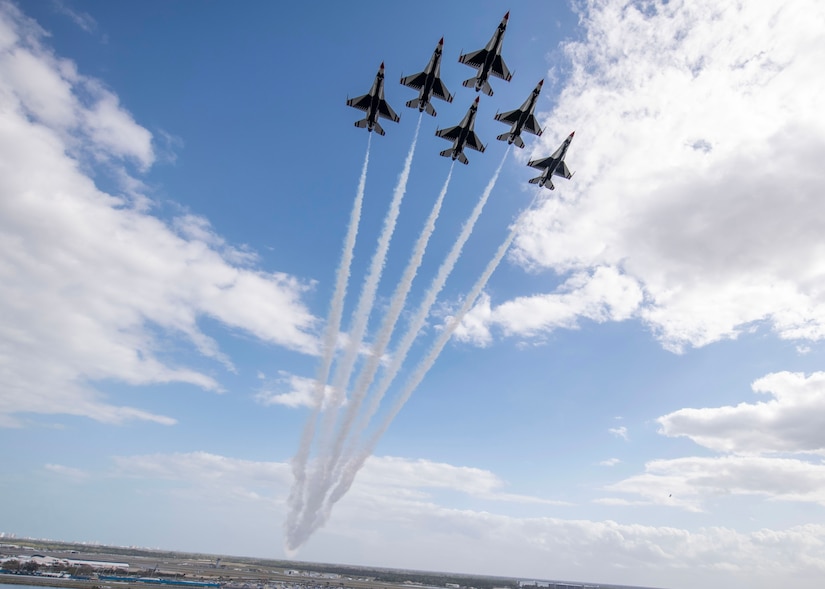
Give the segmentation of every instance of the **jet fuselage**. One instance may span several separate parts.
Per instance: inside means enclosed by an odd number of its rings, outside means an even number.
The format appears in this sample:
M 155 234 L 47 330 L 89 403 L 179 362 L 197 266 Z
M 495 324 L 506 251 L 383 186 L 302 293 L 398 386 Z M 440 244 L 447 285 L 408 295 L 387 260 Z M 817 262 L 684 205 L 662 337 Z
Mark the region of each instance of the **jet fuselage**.
M 496 57 L 500 54 L 504 33 L 506 29 L 506 20 L 499 25 L 495 34 L 486 47 L 487 53 L 483 64 L 479 71 L 474 89 L 479 92 L 488 79 L 490 70 Z
M 442 55 L 441 44 L 435 50 L 430 62 L 424 71 L 427 74 L 425 84 L 421 92 L 421 99 L 418 106 L 419 112 L 423 112 L 427 103 L 429 103 L 432 96 L 435 79 L 440 78 L 440 60 Z
M 547 159 L 550 160 L 547 166 L 540 177 L 531 180 L 531 183 L 536 183 L 553 191 L 555 187 L 552 181 L 552 176 L 555 174 L 570 179 L 572 176 L 564 162 L 565 156 L 575 134 L 571 133 L 565 140 L 555 153 Z M 532 164 L 538 162 L 542 162 L 542 160 L 527 163 L 533 167 L 539 167 Z
M 532 92 L 532 94 L 524 108 L 520 112 L 518 119 L 515 124 L 508 139 L 508 144 L 513 144 L 515 137 L 520 135 L 529 116 L 533 114 L 536 102 L 540 92 L 540 87 Z
M 367 125 L 368 131 L 372 132 L 379 115 L 379 110 L 380 102 L 384 99 L 383 84 L 384 80 L 383 63 L 369 93 L 370 97 L 370 106 L 367 115 L 368 124 Z
M 474 121 L 477 111 L 477 105 L 473 104 L 470 108 L 468 113 L 459 125 L 460 129 L 459 135 L 454 142 L 452 159 L 456 160 L 462 152 L 469 136 L 473 131 Z

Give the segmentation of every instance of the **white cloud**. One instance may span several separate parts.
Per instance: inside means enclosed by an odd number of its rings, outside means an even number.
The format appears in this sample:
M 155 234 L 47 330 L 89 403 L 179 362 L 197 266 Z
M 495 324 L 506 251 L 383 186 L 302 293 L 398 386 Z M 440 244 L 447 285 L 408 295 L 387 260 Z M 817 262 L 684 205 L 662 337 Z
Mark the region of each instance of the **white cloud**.
M 358 484 L 369 488 L 412 487 L 422 489 L 448 489 L 484 499 L 522 503 L 541 503 L 553 505 L 565 504 L 559 501 L 503 492 L 506 483 L 490 471 L 471 467 L 459 467 L 444 463 L 440 463 L 422 459 L 416 460 L 394 457 L 379 457 L 373 456 L 366 463 L 363 471 L 358 478 Z
M 659 418 L 660 433 L 671 437 L 684 436 L 700 445 L 717 451 L 743 453 L 788 452 L 804 452 L 825 454 L 825 428 L 822 423 L 825 412 L 825 373 L 819 372 L 806 376 L 800 373 L 781 372 L 767 375 L 755 381 L 752 385 L 754 392 L 770 394 L 772 398 L 768 401 L 755 403 L 741 403 L 736 406 L 694 409 L 688 408 L 679 410 Z
M 81 469 L 70 467 L 63 465 L 49 463 L 45 465 L 45 469 L 50 472 L 57 474 L 66 479 L 76 481 L 81 481 L 85 480 L 89 477 L 89 473 Z
M 327 525 L 302 551 L 301 558 L 312 558 L 314 547 L 328 543 L 370 555 L 369 562 L 391 566 L 527 576 L 610 582 L 620 574 L 625 583 L 683 588 L 699 585 L 713 589 L 766 589 L 780 582 L 808 589 L 818 588 L 825 569 L 825 526 L 812 524 L 780 530 L 766 529 L 745 533 L 722 527 L 710 527 L 693 531 L 680 528 L 553 517 L 517 517 L 498 512 L 451 507 L 428 491 L 435 489 L 453 490 L 473 498 L 496 497 L 503 483 L 494 473 L 481 469 L 393 457 L 372 457 Z M 241 503 L 274 508 L 273 518 L 282 511 L 291 473 L 287 463 L 266 463 L 234 459 L 202 452 L 179 454 L 124 457 L 117 459 L 118 472 L 123 476 L 176 481 L 187 486 L 187 507 L 202 515 L 202 505 L 191 498 L 229 496 Z M 598 502 L 607 505 L 629 504 L 633 501 L 604 499 Z M 265 537 L 270 542 L 271 525 L 264 525 Z M 168 492 L 180 495 L 183 491 L 179 485 Z
M 608 432 L 627 441 L 628 439 L 628 429 L 624 426 L 620 426 L 615 428 L 608 428 Z
M 92 33 L 96 31 L 97 27 L 97 22 L 92 16 L 84 12 L 73 10 L 61 0 L 52 0 L 52 4 L 58 12 L 66 16 L 79 27 L 87 33 Z
M 611 467 L 616 465 L 622 462 L 620 459 L 613 457 L 615 458 L 610 458 L 599 462 L 600 465 L 605 466 Z
M 0 3 L 0 247 L 4 253 L 0 262 L 0 396 L 0 426 L 20 425 L 15 413 L 73 414 L 113 423 L 136 418 L 172 425 L 176 420 L 135 408 L 114 406 L 90 383 L 109 379 L 135 385 L 183 381 L 208 390 L 221 390 L 217 380 L 193 368 L 176 366 L 162 357 L 164 337 L 184 337 L 203 355 L 231 367 L 231 361 L 198 326 L 198 319 L 209 316 L 229 327 L 244 330 L 265 341 L 307 353 L 315 352 L 314 319 L 300 300 L 307 285 L 288 275 L 267 273 L 248 267 L 255 258 L 243 250 L 229 247 L 210 230 L 208 222 L 190 214 L 171 226 L 146 213 L 146 198 L 133 193 L 142 186 L 122 167 L 131 162 L 143 170 L 155 160 L 150 135 L 119 104 L 118 98 L 97 81 L 78 74 L 74 63 L 58 58 L 42 44 L 43 31 L 9 3 Z M 89 174 L 90 166 L 105 166 L 123 179 L 128 196 L 110 195 L 98 189 Z
M 650 461 L 645 466 L 645 473 L 633 476 L 606 487 L 610 490 L 639 495 L 650 503 L 679 507 L 692 511 L 702 511 L 709 499 L 726 495 L 755 495 L 774 500 L 817 503 L 825 506 L 825 464 L 794 459 L 752 456 L 724 456 L 720 457 L 692 457 Z
M 559 288 L 559 292 L 518 298 L 504 303 L 493 309 L 489 295 L 483 294 L 476 305 L 467 315 L 455 333 L 455 337 L 461 341 L 471 341 L 479 345 L 488 345 L 492 340 L 490 328 L 497 325 L 508 335 L 532 336 L 558 328 L 575 328 L 579 318 L 586 318 L 597 322 L 618 321 L 630 318 L 641 302 L 643 294 L 634 280 L 620 274 L 615 268 L 603 267 L 595 269 L 592 273 L 578 273 L 571 277 Z
M 353 488 L 353 493 L 367 499 L 406 503 L 411 497 L 416 501 L 429 497 L 426 490 L 445 489 L 484 499 L 520 503 L 542 503 L 550 505 L 563 505 L 563 502 L 536 497 L 501 492 L 507 484 L 490 471 L 469 467 L 461 467 L 421 459 L 413 460 L 397 457 L 373 457 L 368 459 Z M 250 461 L 226 457 L 205 452 L 158 454 L 115 458 L 118 473 L 125 476 L 186 481 L 197 487 L 207 483 L 215 490 L 224 482 L 233 486 L 256 486 L 264 483 L 279 491 L 286 491 L 291 480 L 291 470 L 287 463 Z
M 301 407 L 314 408 L 314 401 L 315 379 L 291 374 L 285 371 L 279 371 L 279 376 L 274 383 L 266 382 L 263 388 L 255 396 L 256 400 L 264 405 L 278 404 L 293 408 Z M 326 384 L 322 406 L 325 406 L 332 396 L 333 387 Z M 281 392 L 284 388 L 288 388 L 287 392 Z
M 289 465 L 285 463 L 253 461 L 227 457 L 206 452 L 192 452 L 190 453 L 156 454 L 114 458 L 119 473 L 124 476 L 145 478 L 192 481 L 196 486 L 209 481 L 213 482 L 224 481 L 245 485 L 265 483 L 286 488 L 291 477 Z
M 636 315 L 648 323 L 666 347 L 675 351 L 735 336 L 763 322 L 785 338 L 818 340 L 825 336 L 825 238 L 820 228 L 825 224 L 825 167 L 825 120 L 821 115 L 825 78 L 818 73 L 825 58 L 825 5 L 815 0 L 801 0 L 767 3 L 590 1 L 583 11 L 584 40 L 564 46 L 573 70 L 554 111 L 544 123 L 547 130 L 532 157 L 550 154 L 572 129 L 577 133 L 567 157 L 570 168 L 579 171 L 571 182 L 560 180 L 556 193 L 528 217 L 516 243 L 515 259 L 525 266 L 597 282 L 600 270 L 609 269 L 628 285 L 615 314 L 606 311 L 616 290 L 600 290 L 605 297 L 596 320 L 617 320 Z M 509 335 L 531 336 L 593 315 L 593 293 L 583 284 L 570 292 L 567 284 L 551 293 L 497 304 L 486 301 L 465 328 L 464 338 L 486 344 L 493 324 Z

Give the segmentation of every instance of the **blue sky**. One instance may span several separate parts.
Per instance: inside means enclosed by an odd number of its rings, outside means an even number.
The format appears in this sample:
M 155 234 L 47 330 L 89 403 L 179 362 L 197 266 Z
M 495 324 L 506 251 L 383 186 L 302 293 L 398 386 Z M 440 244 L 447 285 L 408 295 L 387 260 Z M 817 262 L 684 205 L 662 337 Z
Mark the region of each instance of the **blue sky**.
M 738 6 L 711 2 L 422 2 L 413 6 L 249 3 L 0 2 L 0 442 L 7 450 L 0 482 L 0 533 L 282 558 L 290 531 L 307 530 L 295 558 L 329 562 L 670 587 L 816 586 L 825 571 L 825 374 L 821 363 L 825 325 L 823 250 L 825 123 L 822 116 L 825 11 L 814 0 Z M 485 44 L 506 10 L 512 10 L 502 53 L 514 75 L 510 83 L 493 78 L 494 97 L 482 96 L 475 130 L 488 148 L 454 169 L 441 213 L 378 376 L 387 368 L 417 304 L 503 160 L 484 209 L 372 427 L 376 428 L 514 226 L 512 246 L 436 361 L 379 442 L 343 498 L 300 512 L 289 494 L 329 491 L 318 467 L 330 456 L 320 420 L 301 488 L 290 466 L 308 422 L 325 327 L 368 139 L 345 100 L 367 91 L 382 60 L 387 68 L 386 98 L 402 119 L 373 138 L 337 357 L 345 357 L 357 302 L 420 117 L 403 105 L 416 94 L 396 81 L 423 68 L 441 35 L 445 38 L 442 78 L 456 100 L 436 103 L 437 119 L 424 115 L 384 270 L 355 367 L 363 367 L 426 218 L 451 168 L 435 129 L 458 123 L 476 94 L 460 84 L 473 73 L 456 58 Z M 494 113 L 518 107 L 543 78 L 537 113 L 545 134 L 509 154 Z M 527 159 L 547 156 L 575 129 L 567 163 L 576 173 L 521 217 L 537 193 Z M 339 414 L 355 406 L 352 385 Z M 333 392 L 321 415 L 335 415 Z

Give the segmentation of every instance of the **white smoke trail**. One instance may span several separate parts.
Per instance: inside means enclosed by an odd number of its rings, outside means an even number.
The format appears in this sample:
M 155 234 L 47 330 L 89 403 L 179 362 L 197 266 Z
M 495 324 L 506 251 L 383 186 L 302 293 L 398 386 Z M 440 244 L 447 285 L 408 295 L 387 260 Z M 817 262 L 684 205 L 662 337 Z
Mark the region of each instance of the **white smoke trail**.
M 452 271 L 496 183 L 511 147 L 508 147 L 497 169 L 482 194 L 471 214 L 463 226 L 460 235 L 440 267 L 430 287 L 411 321 L 407 331 L 393 354 L 392 360 L 373 395 L 367 410 L 362 417 L 359 423 L 359 431 L 363 431 L 377 410 L 384 395 L 402 366 L 411 347 L 424 324 L 435 301 Z
M 325 413 L 322 447 L 327 449 L 337 414 L 335 410 L 343 404 L 345 392 L 357 357 L 362 345 L 365 331 L 374 302 L 377 289 L 386 261 L 386 257 L 400 211 L 400 206 L 405 193 L 422 119 L 420 115 L 411 145 L 400 173 L 375 251 L 360 295 L 342 360 L 337 363 L 333 380 L 332 402 L 330 404 L 331 411 Z
M 466 297 L 458 312 L 449 321 L 431 347 L 428 353 L 415 369 L 392 408 L 360 453 L 345 469 L 336 486 L 330 494 L 329 507 L 344 496 L 351 486 L 358 472 L 374 450 L 377 443 L 423 379 L 434 363 L 458 326 L 472 307 L 491 276 L 503 258 L 513 241 L 526 214 L 532 209 L 539 197 L 538 192 L 530 205 L 523 211 L 512 225 L 508 235 Z
M 361 346 L 379 282 L 386 260 L 386 256 L 395 227 L 408 180 L 422 119 L 420 115 L 411 145 L 394 191 L 393 196 L 357 306 L 342 359 L 336 364 L 331 396 L 323 413 L 319 456 L 309 484 L 302 493 L 302 508 L 294 524 L 288 527 L 287 548 L 293 550 L 305 541 L 311 533 L 326 521 L 321 508 L 330 485 L 331 463 L 331 452 L 329 448 L 339 409 L 344 401 L 345 391 Z
M 323 406 L 324 394 L 336 346 L 337 338 L 339 332 L 355 243 L 359 227 L 369 161 L 372 134 L 369 134 L 368 143 L 350 219 L 340 262 L 336 272 L 335 288 L 322 341 L 321 359 L 313 390 L 313 409 L 306 423 L 298 450 L 292 461 L 292 470 L 294 479 L 288 502 L 288 511 L 286 524 L 287 534 L 287 543 L 304 507 L 304 503 L 307 461 L 310 453 L 317 420 Z
M 389 307 L 370 351 L 370 355 L 359 373 L 351 396 L 348 401 L 347 412 L 339 430 L 332 450 L 331 467 L 336 468 L 346 440 L 364 399 L 374 378 L 391 337 L 425 253 L 429 240 L 432 234 L 451 180 L 454 167 L 454 161 L 443 185 L 413 249 L 413 253 L 392 296 Z M 361 430 L 357 430 L 350 438 L 353 442 L 359 437 Z

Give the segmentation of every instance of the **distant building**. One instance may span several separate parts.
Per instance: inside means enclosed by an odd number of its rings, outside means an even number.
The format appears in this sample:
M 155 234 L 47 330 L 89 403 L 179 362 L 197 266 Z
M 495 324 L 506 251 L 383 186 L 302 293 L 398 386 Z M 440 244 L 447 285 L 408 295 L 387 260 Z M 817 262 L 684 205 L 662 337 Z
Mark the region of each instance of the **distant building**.
M 34 554 L 32 555 L 20 555 L 14 558 L 22 563 L 30 561 L 36 563 L 41 566 L 58 566 L 75 567 L 86 566 L 100 570 L 129 570 L 129 564 L 121 562 L 112 562 L 61 558 L 40 554 Z

